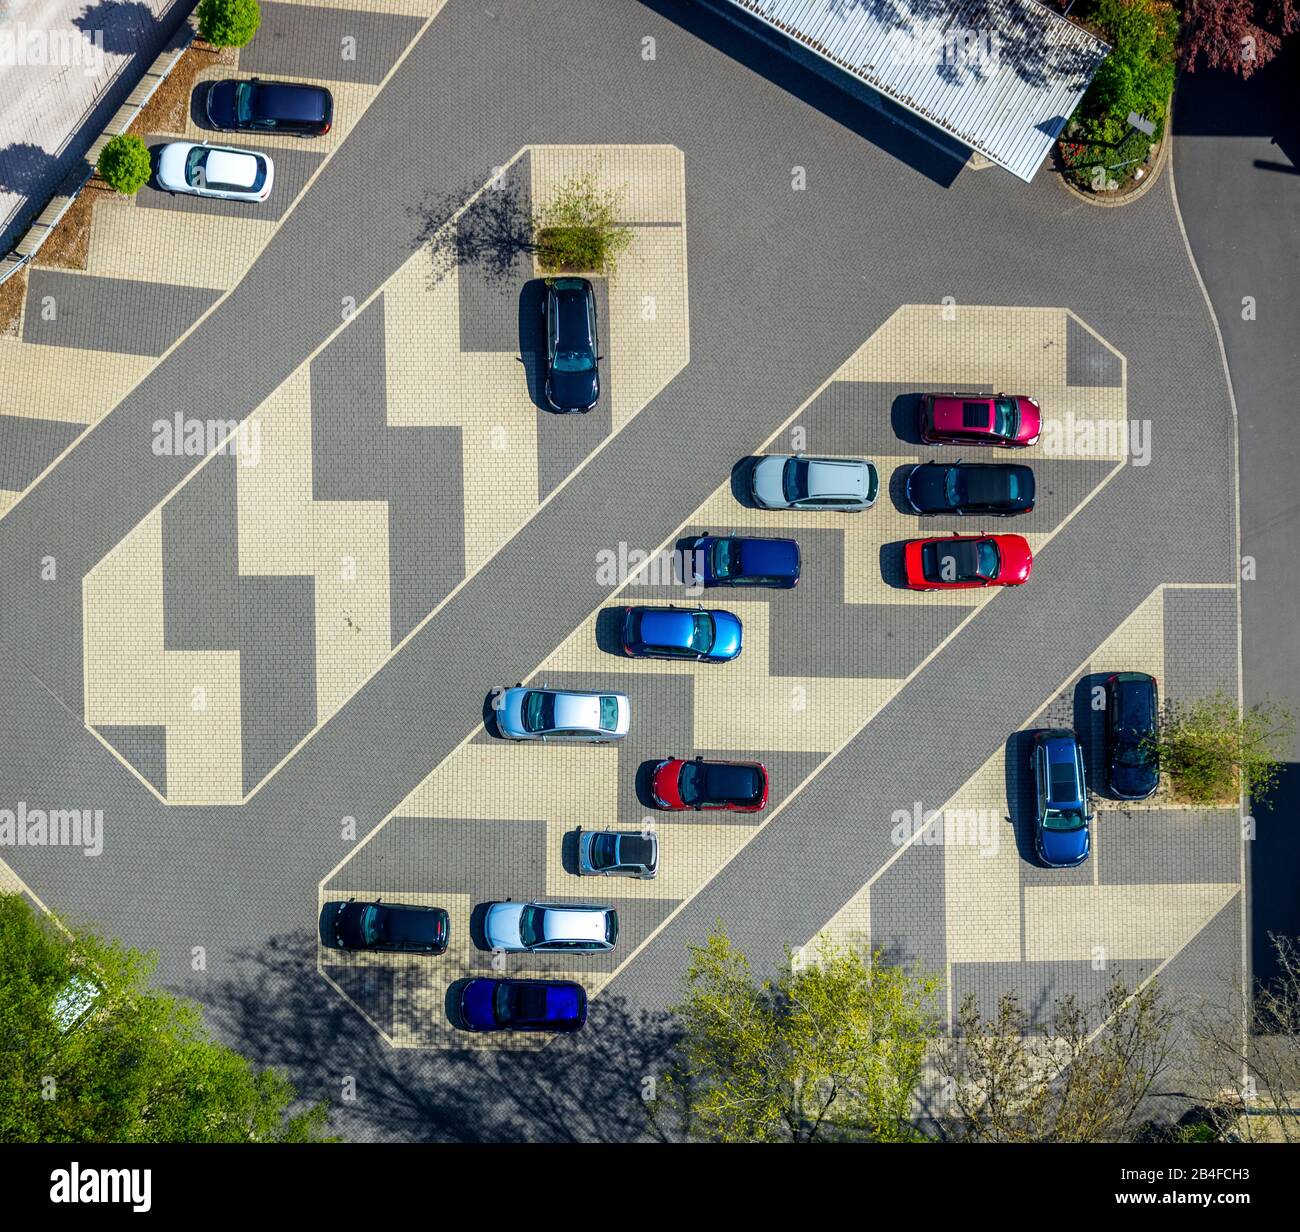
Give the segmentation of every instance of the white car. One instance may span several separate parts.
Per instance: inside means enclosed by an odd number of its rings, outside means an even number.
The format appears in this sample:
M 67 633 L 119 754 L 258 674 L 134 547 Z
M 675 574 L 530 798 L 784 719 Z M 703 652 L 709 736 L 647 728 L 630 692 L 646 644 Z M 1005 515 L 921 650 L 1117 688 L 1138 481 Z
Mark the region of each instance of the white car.
M 516 740 L 548 740 L 602 743 L 623 739 L 628 733 L 630 722 L 630 702 L 625 694 L 536 688 L 522 686 L 503 690 L 497 694 L 493 701 L 498 730 L 503 737 Z
M 789 509 L 857 511 L 868 508 L 876 501 L 879 485 L 878 474 L 873 464 L 865 460 L 848 458 L 811 458 L 800 455 L 772 455 L 762 457 L 753 468 L 751 479 L 751 496 L 756 504 L 765 509 Z
M 258 152 L 189 142 L 173 142 L 162 148 L 156 182 L 166 191 L 213 198 L 260 202 L 269 198 L 274 178 L 274 167 L 270 158 Z
M 613 950 L 617 939 L 619 922 L 616 910 L 599 905 L 501 902 L 490 905 L 484 919 L 485 940 L 491 950 L 509 952 L 601 952 Z

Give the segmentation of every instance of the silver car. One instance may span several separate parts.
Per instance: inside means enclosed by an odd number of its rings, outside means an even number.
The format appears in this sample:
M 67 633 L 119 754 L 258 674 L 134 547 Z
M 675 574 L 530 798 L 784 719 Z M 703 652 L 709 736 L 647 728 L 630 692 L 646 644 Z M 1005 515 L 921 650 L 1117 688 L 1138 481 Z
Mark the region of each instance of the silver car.
M 489 907 L 484 918 L 484 934 L 488 947 L 494 951 L 515 952 L 555 952 L 584 953 L 609 951 L 614 948 L 618 933 L 618 914 L 613 908 L 587 904 L 497 902 Z
M 751 496 L 756 504 L 765 509 L 795 509 L 856 511 L 869 508 L 877 498 L 879 486 L 878 474 L 873 464 L 865 460 L 846 458 L 810 458 L 800 454 L 766 456 L 759 459 L 751 474 Z
M 163 147 L 158 163 L 157 180 L 159 187 L 169 192 L 224 199 L 261 202 L 269 197 L 274 182 L 274 167 L 270 157 L 255 151 L 186 142 L 173 142 Z
M 653 831 L 616 832 L 607 829 L 599 831 L 578 831 L 577 871 L 580 876 L 625 876 L 640 879 L 651 879 L 657 876 L 659 855 L 658 835 Z
M 630 703 L 626 695 L 614 692 L 595 692 L 551 689 L 544 685 L 539 688 L 521 686 L 500 691 L 493 702 L 498 730 L 503 737 L 516 740 L 569 741 L 592 743 L 606 743 L 626 737 L 630 724 Z

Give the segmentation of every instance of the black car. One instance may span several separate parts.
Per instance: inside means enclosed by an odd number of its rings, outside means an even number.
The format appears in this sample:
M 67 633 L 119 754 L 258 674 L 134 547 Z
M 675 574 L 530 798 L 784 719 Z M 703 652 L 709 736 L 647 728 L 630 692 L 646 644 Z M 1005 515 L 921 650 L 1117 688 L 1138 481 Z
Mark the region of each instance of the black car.
M 1025 465 L 997 463 L 930 462 L 914 466 L 906 478 L 905 496 L 912 509 L 922 515 L 947 515 L 1012 516 L 1033 510 L 1035 495 L 1035 482 L 1032 470 Z
M 214 83 L 207 93 L 206 109 L 209 122 L 218 129 L 237 131 L 283 133 L 307 137 L 319 136 L 329 132 L 332 123 L 333 99 L 329 90 L 320 86 L 293 83 L 267 82 L 255 78 L 251 80 L 225 80 Z
M 1159 710 L 1157 681 L 1149 675 L 1135 671 L 1112 674 L 1106 681 L 1107 777 L 1110 793 L 1119 799 L 1142 800 L 1153 794 L 1159 783 L 1159 765 L 1156 744 Z
M 549 407 L 560 412 L 586 412 L 596 405 L 600 394 L 597 313 L 594 291 L 589 280 L 578 278 L 559 278 L 547 282 L 543 307 L 546 336 L 546 359 L 545 396 Z
M 441 954 L 447 950 L 449 935 L 449 917 L 445 909 L 392 903 L 360 903 L 352 899 L 345 902 L 330 902 L 325 905 L 320 920 L 321 943 L 331 948 L 353 950 L 388 951 Z

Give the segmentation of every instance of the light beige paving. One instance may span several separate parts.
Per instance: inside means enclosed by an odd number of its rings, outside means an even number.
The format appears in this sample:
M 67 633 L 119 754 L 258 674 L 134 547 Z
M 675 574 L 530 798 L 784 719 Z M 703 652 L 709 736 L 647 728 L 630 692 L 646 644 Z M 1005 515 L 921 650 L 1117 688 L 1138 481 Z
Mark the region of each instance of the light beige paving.
M 0 338 L 0 414 L 23 416 L 73 423 L 93 424 L 115 403 L 130 392 L 157 362 L 153 357 L 26 343 L 16 338 Z M 26 311 L 39 310 L 39 306 L 28 303 Z

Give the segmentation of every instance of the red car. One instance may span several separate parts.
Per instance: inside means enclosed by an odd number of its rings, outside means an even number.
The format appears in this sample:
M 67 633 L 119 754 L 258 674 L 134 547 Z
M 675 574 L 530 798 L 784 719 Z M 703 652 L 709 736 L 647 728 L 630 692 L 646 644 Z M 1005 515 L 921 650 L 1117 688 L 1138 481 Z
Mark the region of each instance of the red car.
M 672 758 L 659 762 L 652 772 L 651 792 L 657 806 L 669 810 L 723 810 L 756 813 L 765 807 L 768 796 L 768 779 L 765 767 L 759 763 Z
M 1020 535 L 960 535 L 954 532 L 951 536 L 909 541 L 903 546 L 907 588 L 919 590 L 951 589 L 1023 584 L 1028 580 L 1032 567 L 1032 554 L 1028 542 Z
M 930 393 L 922 395 L 919 413 L 919 432 L 923 441 L 932 444 L 983 445 L 1010 448 L 1028 447 L 1038 443 L 1041 424 L 1040 405 L 1035 399 L 1023 395 L 943 394 Z

